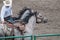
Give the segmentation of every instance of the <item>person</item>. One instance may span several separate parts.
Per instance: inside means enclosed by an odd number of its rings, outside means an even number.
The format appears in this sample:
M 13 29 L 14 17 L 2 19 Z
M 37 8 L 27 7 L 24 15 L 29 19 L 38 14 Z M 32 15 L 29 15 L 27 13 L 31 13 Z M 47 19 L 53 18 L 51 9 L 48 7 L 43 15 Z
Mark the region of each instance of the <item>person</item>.
M 1 10 L 1 19 L 2 23 L 6 23 L 4 22 L 6 21 L 10 20 L 8 21 L 13 21 L 12 17 L 10 16 L 14 15 L 12 13 L 12 0 L 10 1 L 11 0 L 6 0 L 2 2 L 4 3 L 4 4 Z

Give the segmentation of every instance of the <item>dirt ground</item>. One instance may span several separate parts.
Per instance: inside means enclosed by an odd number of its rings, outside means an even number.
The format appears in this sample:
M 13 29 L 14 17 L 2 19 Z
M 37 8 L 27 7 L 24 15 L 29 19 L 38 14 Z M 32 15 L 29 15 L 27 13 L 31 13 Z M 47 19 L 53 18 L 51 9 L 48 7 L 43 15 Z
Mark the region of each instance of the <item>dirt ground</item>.
M 59 34 L 60 32 L 60 0 L 13 0 L 13 12 L 14 16 L 18 16 L 17 15 L 19 11 L 20 10 L 24 7 L 26 6 L 32 8 L 34 10 L 36 10 L 42 14 L 44 15 L 42 16 L 46 16 L 48 19 L 48 23 L 43 23 L 37 24 L 35 29 L 34 30 L 34 34 L 51 34 L 49 33 L 54 34 L 52 33 L 57 34 Z M 60 37 L 45 37 L 41 38 L 37 38 L 37 40 L 59 40 L 60 38 Z M 0 0 L 0 10 L 2 6 L 2 1 L 4 0 Z

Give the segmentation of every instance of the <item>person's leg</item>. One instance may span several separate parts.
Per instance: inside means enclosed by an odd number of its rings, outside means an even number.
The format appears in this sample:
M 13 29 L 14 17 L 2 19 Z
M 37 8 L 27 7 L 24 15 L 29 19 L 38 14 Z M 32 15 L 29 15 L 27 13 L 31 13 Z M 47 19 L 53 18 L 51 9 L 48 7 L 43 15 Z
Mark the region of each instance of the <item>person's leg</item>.
M 9 16 L 3 19 L 6 21 L 12 23 L 14 23 L 14 21 L 13 17 Z

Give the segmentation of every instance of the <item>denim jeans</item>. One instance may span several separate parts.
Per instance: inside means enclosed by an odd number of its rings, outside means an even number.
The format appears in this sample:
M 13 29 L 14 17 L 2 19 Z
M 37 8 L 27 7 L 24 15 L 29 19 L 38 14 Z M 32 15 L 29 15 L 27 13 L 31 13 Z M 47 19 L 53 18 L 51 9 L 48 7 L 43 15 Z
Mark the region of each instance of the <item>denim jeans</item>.
M 9 16 L 3 19 L 6 21 L 12 23 L 14 23 L 14 21 L 13 17 Z

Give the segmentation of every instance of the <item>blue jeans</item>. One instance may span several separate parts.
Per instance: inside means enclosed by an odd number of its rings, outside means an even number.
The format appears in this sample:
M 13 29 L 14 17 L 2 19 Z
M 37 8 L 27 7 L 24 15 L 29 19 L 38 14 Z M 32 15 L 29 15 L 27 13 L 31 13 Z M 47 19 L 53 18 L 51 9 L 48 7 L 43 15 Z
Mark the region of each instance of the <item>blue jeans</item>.
M 9 16 L 3 19 L 8 22 L 13 24 L 14 22 L 14 21 L 13 17 Z

